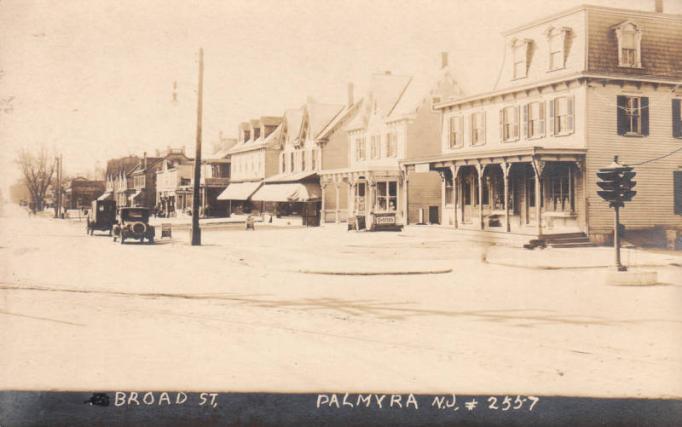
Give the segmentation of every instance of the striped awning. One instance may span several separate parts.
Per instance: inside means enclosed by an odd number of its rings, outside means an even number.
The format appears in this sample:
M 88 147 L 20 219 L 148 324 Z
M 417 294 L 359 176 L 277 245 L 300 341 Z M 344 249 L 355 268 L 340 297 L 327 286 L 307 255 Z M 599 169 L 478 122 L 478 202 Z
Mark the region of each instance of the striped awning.
M 279 202 L 300 202 L 315 201 L 320 199 L 320 188 L 318 184 L 312 183 L 283 183 L 281 184 L 266 184 L 262 187 L 252 196 L 252 200 L 256 201 Z
M 229 184 L 227 188 L 216 198 L 219 200 L 248 200 L 258 189 L 262 184 L 261 182 L 243 182 L 239 183 L 233 183 Z

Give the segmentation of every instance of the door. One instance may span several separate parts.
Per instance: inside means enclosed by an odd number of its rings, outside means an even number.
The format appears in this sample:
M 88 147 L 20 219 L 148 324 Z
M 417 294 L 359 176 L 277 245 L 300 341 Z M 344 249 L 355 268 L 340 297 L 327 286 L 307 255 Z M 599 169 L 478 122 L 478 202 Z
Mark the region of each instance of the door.
M 474 206 L 474 193 L 475 189 L 473 184 L 473 180 L 470 175 L 465 177 L 462 181 L 462 189 L 461 193 L 462 201 L 462 222 L 466 224 L 472 223 L 472 217 Z
M 365 215 L 366 209 L 366 183 L 361 182 L 356 184 L 355 204 L 356 210 L 356 215 Z
M 429 223 L 432 224 L 440 224 L 439 217 L 439 207 L 437 206 L 430 206 L 429 209 Z

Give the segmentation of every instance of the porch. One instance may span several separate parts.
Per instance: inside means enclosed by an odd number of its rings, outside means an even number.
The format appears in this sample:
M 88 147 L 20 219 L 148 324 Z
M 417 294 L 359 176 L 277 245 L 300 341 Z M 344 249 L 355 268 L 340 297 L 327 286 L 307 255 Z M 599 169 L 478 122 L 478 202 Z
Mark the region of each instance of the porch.
M 547 149 L 532 147 L 524 149 L 490 152 L 478 152 L 437 159 L 426 162 L 403 163 L 404 171 L 438 171 L 441 176 L 441 209 L 444 225 L 462 230 L 507 233 L 538 239 L 544 236 L 577 234 L 585 231 L 585 214 L 583 169 L 585 150 L 575 149 Z

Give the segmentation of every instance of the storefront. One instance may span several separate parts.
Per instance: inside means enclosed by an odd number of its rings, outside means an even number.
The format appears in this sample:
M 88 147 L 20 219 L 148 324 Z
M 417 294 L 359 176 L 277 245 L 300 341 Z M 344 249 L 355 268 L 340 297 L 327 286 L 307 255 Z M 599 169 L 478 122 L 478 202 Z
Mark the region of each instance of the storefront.
M 217 196 L 218 201 L 228 201 L 228 214 L 247 214 L 255 212 L 253 211 L 262 212 L 262 206 L 252 203 L 251 198 L 262 185 L 262 181 L 248 181 L 244 182 L 231 182 L 224 191 Z
M 273 221 L 285 221 L 290 224 L 299 224 L 305 226 L 320 226 L 321 192 L 318 177 L 313 173 L 278 175 L 265 180 L 264 185 L 251 197 L 254 202 L 268 203 L 272 208 L 270 213 L 274 216 Z
M 584 180 L 583 176 L 584 150 L 574 149 L 546 149 L 533 148 L 517 150 L 513 153 L 492 153 L 469 157 L 463 155 L 428 163 L 431 170 L 437 170 L 443 177 L 443 209 L 447 224 L 464 229 L 498 231 L 537 235 L 585 231 Z M 407 162 L 402 166 L 407 170 L 414 170 L 415 164 Z

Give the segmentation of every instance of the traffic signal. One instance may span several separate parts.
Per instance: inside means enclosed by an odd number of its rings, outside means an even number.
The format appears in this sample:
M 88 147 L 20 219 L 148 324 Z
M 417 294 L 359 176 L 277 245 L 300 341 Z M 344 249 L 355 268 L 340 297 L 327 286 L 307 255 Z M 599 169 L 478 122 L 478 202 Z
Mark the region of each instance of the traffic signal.
M 610 203 L 610 207 L 623 207 L 625 202 L 630 202 L 637 193 L 633 189 L 636 185 L 636 181 L 632 181 L 636 174 L 632 167 L 622 166 L 615 161 L 609 167 L 597 170 L 597 177 L 601 180 L 596 183 L 602 190 L 596 192 L 601 198 Z

